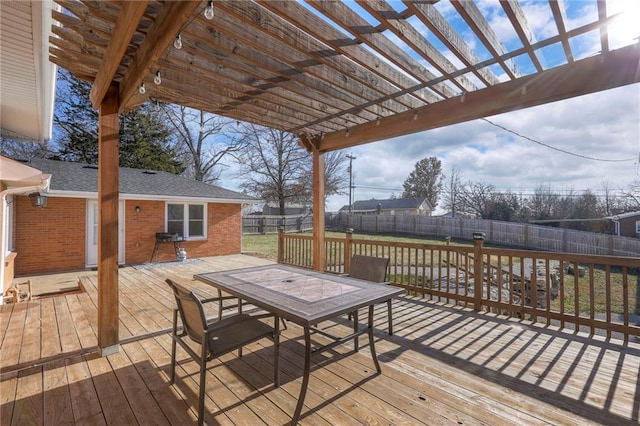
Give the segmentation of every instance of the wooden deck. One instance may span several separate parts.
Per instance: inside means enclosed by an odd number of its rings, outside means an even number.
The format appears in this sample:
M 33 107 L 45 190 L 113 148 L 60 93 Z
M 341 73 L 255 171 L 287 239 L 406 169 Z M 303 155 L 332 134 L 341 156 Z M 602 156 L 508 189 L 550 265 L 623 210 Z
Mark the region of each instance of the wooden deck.
M 394 337 L 386 334 L 386 305 L 380 305 L 376 313 L 377 335 L 376 349 L 384 372 L 376 376 L 367 347 L 355 355 L 347 345 L 327 355 L 317 355 L 300 424 L 315 425 L 387 424 L 528 424 L 638 424 L 640 417 L 640 344 L 633 342 L 626 346 L 586 335 L 563 332 L 407 296 L 394 301 Z M 171 311 L 175 303 L 163 279 L 168 276 L 198 287 L 204 294 L 213 294 L 212 290 L 190 278 L 195 273 L 264 264 L 266 260 L 240 255 L 205 259 L 184 265 L 166 265 L 148 269 L 120 268 L 120 352 L 104 358 L 97 355 L 96 273 L 79 273 L 87 292 L 51 297 L 0 307 L 0 425 L 81 425 L 194 424 L 197 399 L 197 366 L 193 361 L 179 364 L 176 385 L 169 385 Z M 268 341 L 249 346 L 241 359 L 232 353 L 209 367 L 205 419 L 208 424 L 280 425 L 289 423 L 300 387 L 303 366 L 301 328 L 290 324 L 282 339 L 281 388 L 275 389 L 272 384 L 272 349 Z M 338 332 L 348 330 L 347 320 L 322 324 Z M 186 360 L 186 354 L 179 351 L 179 359 Z

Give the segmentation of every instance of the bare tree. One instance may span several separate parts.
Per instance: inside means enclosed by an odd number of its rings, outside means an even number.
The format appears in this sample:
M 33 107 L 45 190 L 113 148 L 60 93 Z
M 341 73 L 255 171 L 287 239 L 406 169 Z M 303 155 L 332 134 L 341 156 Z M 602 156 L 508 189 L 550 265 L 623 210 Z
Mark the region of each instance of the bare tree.
M 640 208 L 640 179 L 636 179 L 629 185 L 627 190 L 622 191 L 622 195 L 625 201 L 623 203 L 624 209 L 631 211 Z
M 196 180 L 211 183 L 219 179 L 221 171 L 220 166 L 227 155 L 234 155 L 242 150 L 244 146 L 244 139 L 235 135 L 232 131 L 233 121 L 209 113 L 175 105 L 162 105 L 162 110 L 171 126 L 177 133 L 178 145 L 182 147 L 181 158 L 186 167 L 185 174 Z
M 473 214 L 478 217 L 483 218 L 488 218 L 490 214 L 491 201 L 495 194 L 495 186 L 481 182 L 467 181 L 464 186 L 464 190 L 462 191 L 461 202 L 460 204 L 465 212 Z
M 462 192 L 464 188 L 464 177 L 457 168 L 453 167 L 447 174 L 443 175 L 442 197 L 443 207 L 447 210 L 451 211 L 452 217 L 456 217 L 456 212 L 460 210 L 462 199 L 461 201 Z
M 43 143 L 32 141 L 11 138 L 3 137 L 0 146 L 0 154 L 4 156 L 20 160 L 30 160 L 36 158 L 50 158 L 53 154 L 53 150 L 50 146 L 50 142 Z
M 348 194 L 349 177 L 348 170 L 348 161 L 346 151 L 330 151 L 325 154 L 325 202 L 327 197 L 333 195 L 344 195 Z
M 242 131 L 244 143 L 242 149 L 236 155 L 239 167 L 239 175 L 243 180 L 241 186 L 249 193 L 268 201 L 277 202 L 281 215 L 285 215 L 285 203 L 308 200 L 310 195 L 310 183 L 311 163 L 309 155 L 299 144 L 296 136 L 287 132 L 261 127 L 251 124 L 243 124 Z
M 538 220 L 544 220 L 553 218 L 555 208 L 558 204 L 559 196 L 558 194 L 553 193 L 550 186 L 539 185 L 534 191 L 533 195 L 530 199 L 528 205 L 531 218 Z

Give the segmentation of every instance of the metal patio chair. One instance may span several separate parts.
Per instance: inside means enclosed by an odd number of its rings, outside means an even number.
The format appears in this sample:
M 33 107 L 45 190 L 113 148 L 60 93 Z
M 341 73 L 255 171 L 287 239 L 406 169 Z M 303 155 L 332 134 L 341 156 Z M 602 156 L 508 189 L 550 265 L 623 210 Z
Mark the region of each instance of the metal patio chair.
M 270 314 L 252 315 L 238 313 L 221 319 L 205 317 L 204 304 L 211 302 L 218 302 L 218 298 L 201 299 L 191 291 L 178 284 L 170 279 L 166 279 L 174 294 L 177 306 L 173 314 L 171 366 L 171 383 L 175 383 L 176 351 L 176 343 L 180 345 L 200 367 L 198 411 L 198 424 L 203 425 L 205 387 L 207 363 L 216 358 L 237 349 L 240 357 L 242 347 L 266 337 L 274 340 L 276 331 L 274 327 L 264 322 L 265 318 L 271 318 L 273 323 L 274 316 Z M 193 343 L 199 345 L 199 353 L 192 347 Z M 178 315 L 183 325 L 178 328 Z
M 389 262 L 389 258 L 384 258 L 371 256 L 359 255 L 356 254 L 351 257 L 349 276 L 351 277 L 389 286 L 391 283 L 386 280 L 386 275 Z M 388 331 L 389 335 L 393 335 L 392 320 L 392 303 L 391 299 L 386 302 L 388 309 Z M 348 317 L 351 318 L 351 313 Z

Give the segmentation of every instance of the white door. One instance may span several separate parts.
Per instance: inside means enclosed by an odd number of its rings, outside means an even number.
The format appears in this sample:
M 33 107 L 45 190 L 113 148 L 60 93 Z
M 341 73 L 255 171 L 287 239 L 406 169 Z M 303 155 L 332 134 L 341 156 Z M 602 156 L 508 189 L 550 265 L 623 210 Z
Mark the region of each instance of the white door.
M 86 267 L 93 267 L 97 266 L 98 256 L 98 200 L 87 200 L 87 213 L 86 228 L 87 241 L 86 245 L 87 249 L 86 258 Z M 124 264 L 124 201 L 119 201 L 119 216 L 118 220 L 119 224 L 118 235 L 118 258 L 119 264 Z

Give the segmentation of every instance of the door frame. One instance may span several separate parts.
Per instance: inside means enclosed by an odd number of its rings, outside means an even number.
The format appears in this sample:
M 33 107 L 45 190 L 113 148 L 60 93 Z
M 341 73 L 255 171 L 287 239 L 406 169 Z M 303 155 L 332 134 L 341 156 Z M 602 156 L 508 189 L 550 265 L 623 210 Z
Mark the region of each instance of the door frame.
M 85 267 L 96 267 L 98 258 L 97 236 L 98 218 L 97 212 L 98 206 L 98 199 L 87 199 L 86 208 L 86 240 Z M 124 219 L 125 205 L 125 200 L 119 200 L 118 223 L 118 264 L 124 264 L 125 254 L 124 250 L 125 232 L 125 223 Z

